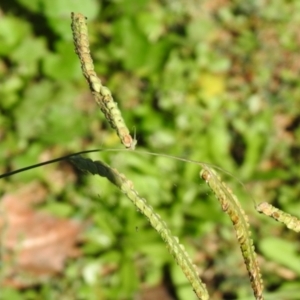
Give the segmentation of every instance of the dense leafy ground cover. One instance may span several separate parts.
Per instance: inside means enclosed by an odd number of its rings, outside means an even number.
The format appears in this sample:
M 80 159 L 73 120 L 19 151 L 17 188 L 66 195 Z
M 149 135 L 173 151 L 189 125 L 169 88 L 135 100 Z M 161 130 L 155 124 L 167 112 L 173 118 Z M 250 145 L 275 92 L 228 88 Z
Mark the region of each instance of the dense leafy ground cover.
M 75 54 L 70 26 L 70 12 L 80 12 L 88 17 L 91 48 L 97 73 L 112 92 L 131 131 L 136 133 L 138 141 L 137 150 L 157 152 L 215 164 L 234 175 L 224 178 L 239 198 L 249 217 L 266 288 L 266 299 L 299 299 L 300 289 L 299 236 L 255 212 L 255 202 L 267 201 L 300 218 L 299 152 L 300 144 L 300 83 L 299 79 L 300 63 L 300 1 L 160 0 L 78 1 L 72 0 L 2 1 L 0 21 L 0 138 L 0 173 L 77 151 L 98 148 L 121 148 L 117 136 L 104 119 L 92 99 Z M 34 281 L 21 289 L 8 284 L 16 272 L 1 259 L 1 299 L 158 299 L 161 292 L 177 299 L 191 299 L 195 297 L 182 272 L 172 260 L 159 237 L 123 195 L 106 181 L 79 173 L 67 163 L 60 163 L 18 174 L 0 182 L 0 189 L 3 196 L 34 183 L 46 192 L 39 209 L 61 218 L 78 220 L 83 224 L 82 235 L 76 258 L 69 258 L 58 274 Z M 174 234 L 178 236 L 197 265 L 202 279 L 207 285 L 212 299 L 253 299 L 248 277 L 230 222 L 206 186 L 199 178 L 199 166 L 164 157 L 155 157 L 134 152 L 102 152 L 91 156 L 111 164 L 133 181 L 140 194 L 144 196 L 165 220 Z M 24 196 L 20 191 L 18 201 L 22 202 Z M 246 184 L 244 189 L 237 180 Z

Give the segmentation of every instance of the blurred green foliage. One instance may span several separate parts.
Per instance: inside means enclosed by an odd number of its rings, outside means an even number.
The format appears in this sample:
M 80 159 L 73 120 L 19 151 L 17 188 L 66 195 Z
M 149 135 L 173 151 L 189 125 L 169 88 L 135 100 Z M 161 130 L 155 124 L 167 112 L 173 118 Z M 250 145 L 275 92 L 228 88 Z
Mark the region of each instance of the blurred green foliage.
M 120 147 L 118 137 L 109 127 L 93 102 L 73 48 L 70 21 L 71 10 L 88 16 L 91 49 L 97 73 L 113 93 L 132 132 L 136 131 L 139 150 L 157 152 L 212 163 L 230 172 L 236 178 L 225 178 L 239 198 L 250 217 L 254 239 L 260 258 L 266 290 L 266 299 L 300 299 L 299 239 L 296 234 L 287 232 L 282 226 L 255 213 L 253 199 L 258 202 L 267 201 L 300 218 L 299 152 L 300 148 L 300 53 L 300 2 L 296 1 L 156 0 L 81 1 L 71 0 L 3 0 L 0 9 L 0 138 L 0 173 L 84 149 Z M 164 283 L 178 299 L 195 299 L 193 292 L 157 235 L 123 195 L 103 179 L 82 175 L 74 182 L 57 183 L 53 172 L 63 166 L 59 164 L 30 171 L 0 181 L 1 190 L 3 194 L 35 180 L 47 185 L 49 197 L 42 208 L 50 212 L 91 222 L 85 231 L 81 257 L 69 261 L 63 273 L 40 286 L 20 291 L 1 287 L 1 299 L 131 299 L 140 294 L 147 300 L 144 288 Z M 133 152 L 104 152 L 91 155 L 93 159 L 101 158 L 114 166 L 134 182 L 136 188 L 166 221 L 174 235 L 178 236 L 196 263 L 213 299 L 253 299 L 247 274 L 230 223 L 198 175 L 200 169 L 197 165 L 180 162 L 164 157 L 154 157 Z M 245 183 L 246 189 L 240 186 L 237 179 Z

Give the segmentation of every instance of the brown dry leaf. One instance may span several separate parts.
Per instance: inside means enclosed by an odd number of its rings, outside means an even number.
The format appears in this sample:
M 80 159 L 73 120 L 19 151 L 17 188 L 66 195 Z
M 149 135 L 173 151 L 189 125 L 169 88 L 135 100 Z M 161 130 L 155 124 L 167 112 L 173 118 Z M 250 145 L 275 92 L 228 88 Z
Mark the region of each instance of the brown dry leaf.
M 280 113 L 278 113 L 273 116 L 273 125 L 276 132 L 276 139 L 280 141 L 286 143 L 290 145 L 295 141 L 295 138 L 292 132 L 287 129 L 291 126 L 292 122 L 293 124 L 293 120 L 292 116 L 286 114 Z
M 36 277 L 36 281 L 62 271 L 67 258 L 79 254 L 74 246 L 83 227 L 77 222 L 66 219 L 57 218 L 47 214 L 36 211 L 32 207 L 33 204 L 40 203 L 45 197 L 46 193 L 46 189 L 39 184 L 32 184 L 13 194 L 8 194 L 3 197 L 1 201 L 0 216 L 0 233 L 2 260 L 5 261 L 4 268 L 4 274 L 1 274 L 6 280 L 0 284 L 8 284 L 15 287 L 24 287 L 32 284 L 31 280 L 29 284 L 19 276 L 23 273 L 29 274 Z
M 165 284 L 161 284 L 153 287 L 147 287 L 143 288 L 138 298 L 140 300 L 149 300 L 156 299 L 173 300 L 175 299 L 168 290 L 168 288 Z

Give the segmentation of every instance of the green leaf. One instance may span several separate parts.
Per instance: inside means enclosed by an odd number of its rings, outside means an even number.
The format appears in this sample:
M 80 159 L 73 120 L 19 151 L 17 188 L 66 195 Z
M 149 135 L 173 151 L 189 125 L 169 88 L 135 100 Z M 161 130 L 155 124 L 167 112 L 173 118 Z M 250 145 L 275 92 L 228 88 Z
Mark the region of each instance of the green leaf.
M 47 56 L 46 44 L 44 38 L 32 38 L 28 37 L 28 38 L 22 40 L 22 43 L 18 45 L 18 49 L 17 47 L 11 54 L 11 58 L 15 61 L 14 62 L 18 64 L 19 68 L 19 73 L 24 76 L 33 76 L 38 73 L 39 69 L 39 62 L 40 58 Z
M 55 202 L 52 201 L 43 206 L 43 210 L 48 212 L 59 217 L 66 218 L 66 217 L 70 217 L 74 211 L 75 208 L 71 206 L 73 205 L 69 203 Z
M 43 0 L 42 6 L 43 12 L 47 17 L 47 22 L 54 32 L 60 36 L 64 39 L 70 41 L 72 35 L 70 29 L 70 16 L 71 12 L 79 12 L 86 16 L 90 20 L 95 19 L 99 13 L 100 9 L 100 2 L 96 0 L 81 1 L 73 0 L 66 0 L 62 1 L 58 0 Z
M 98 13 L 100 6 L 99 1 L 93 0 L 86 1 L 68 0 L 63 1 L 57 0 L 43 0 L 43 11 L 47 17 L 53 18 L 59 18 L 63 17 L 68 19 L 70 24 L 70 12 L 79 12 L 88 17 L 89 18 L 94 18 Z
M 271 260 L 276 262 L 300 274 L 299 257 L 297 251 L 297 244 L 290 242 L 278 237 L 266 237 L 261 241 L 260 245 L 260 249 L 265 256 Z
M 51 78 L 58 80 L 67 81 L 80 78 L 82 77 L 79 65 L 78 60 L 74 52 L 74 47 L 72 43 L 60 40 L 60 41 L 56 43 L 55 47 L 56 51 L 48 55 L 44 58 L 43 65 L 43 70 L 45 74 Z
M 6 17 L 2 16 L 0 19 L 0 41 L 1 39 L 0 55 L 8 55 L 11 51 L 17 47 L 19 42 L 25 37 L 23 36 L 28 36 L 30 33 L 30 27 L 28 23 L 24 21 L 14 17 Z
M 41 11 L 43 6 L 43 0 L 29 0 L 31 1 L 23 0 L 18 0 L 16 1 L 25 7 L 29 10 L 36 13 Z
M 149 44 L 146 38 L 139 29 L 131 18 L 124 17 L 114 24 L 114 39 L 118 44 L 119 49 L 123 59 L 124 59 L 123 63 L 127 69 L 136 71 L 142 68 L 145 62 L 147 56 L 148 48 Z

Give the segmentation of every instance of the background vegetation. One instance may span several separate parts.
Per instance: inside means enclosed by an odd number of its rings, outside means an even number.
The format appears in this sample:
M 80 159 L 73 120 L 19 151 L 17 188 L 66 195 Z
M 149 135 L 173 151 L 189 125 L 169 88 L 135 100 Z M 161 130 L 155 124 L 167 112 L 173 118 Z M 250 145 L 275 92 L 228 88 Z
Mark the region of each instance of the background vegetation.
M 113 93 L 132 132 L 136 131 L 139 150 L 157 152 L 212 163 L 228 171 L 245 184 L 246 190 L 233 178 L 224 178 L 236 193 L 249 216 L 266 288 L 266 299 L 299 299 L 300 290 L 299 237 L 273 221 L 261 216 L 255 211 L 253 201 L 267 201 L 300 218 L 299 186 L 300 134 L 300 54 L 300 2 L 295 0 L 260 1 L 194 0 L 117 0 L 113 1 L 39 0 L 3 0 L 1 5 L 0 32 L 0 139 L 0 173 L 81 150 L 99 148 L 120 148 L 118 137 L 109 127 L 93 101 L 80 69 L 80 63 L 74 52 L 70 23 L 70 11 L 80 12 L 87 16 L 92 53 L 97 73 Z M 77 219 L 85 224 L 79 255 L 76 259 L 69 259 L 62 272 L 28 288 L 18 289 L 2 285 L 0 299 L 169 299 L 195 299 L 194 295 L 184 276 L 168 254 L 162 241 L 126 198 L 104 179 L 79 174 L 66 163 L 60 163 L 16 175 L 0 182 L 1 194 L 5 194 L 34 182 L 40 182 L 47 190 L 47 196 L 40 209 L 60 217 Z M 200 179 L 198 166 L 162 157 L 153 157 L 132 152 L 104 152 L 90 156 L 111 164 L 133 181 L 136 188 L 165 219 L 174 234 L 178 236 L 198 266 L 202 278 L 207 285 L 212 299 L 253 299 L 248 277 L 230 222 L 206 186 Z M 0 272 L 6 267 L 2 260 Z

